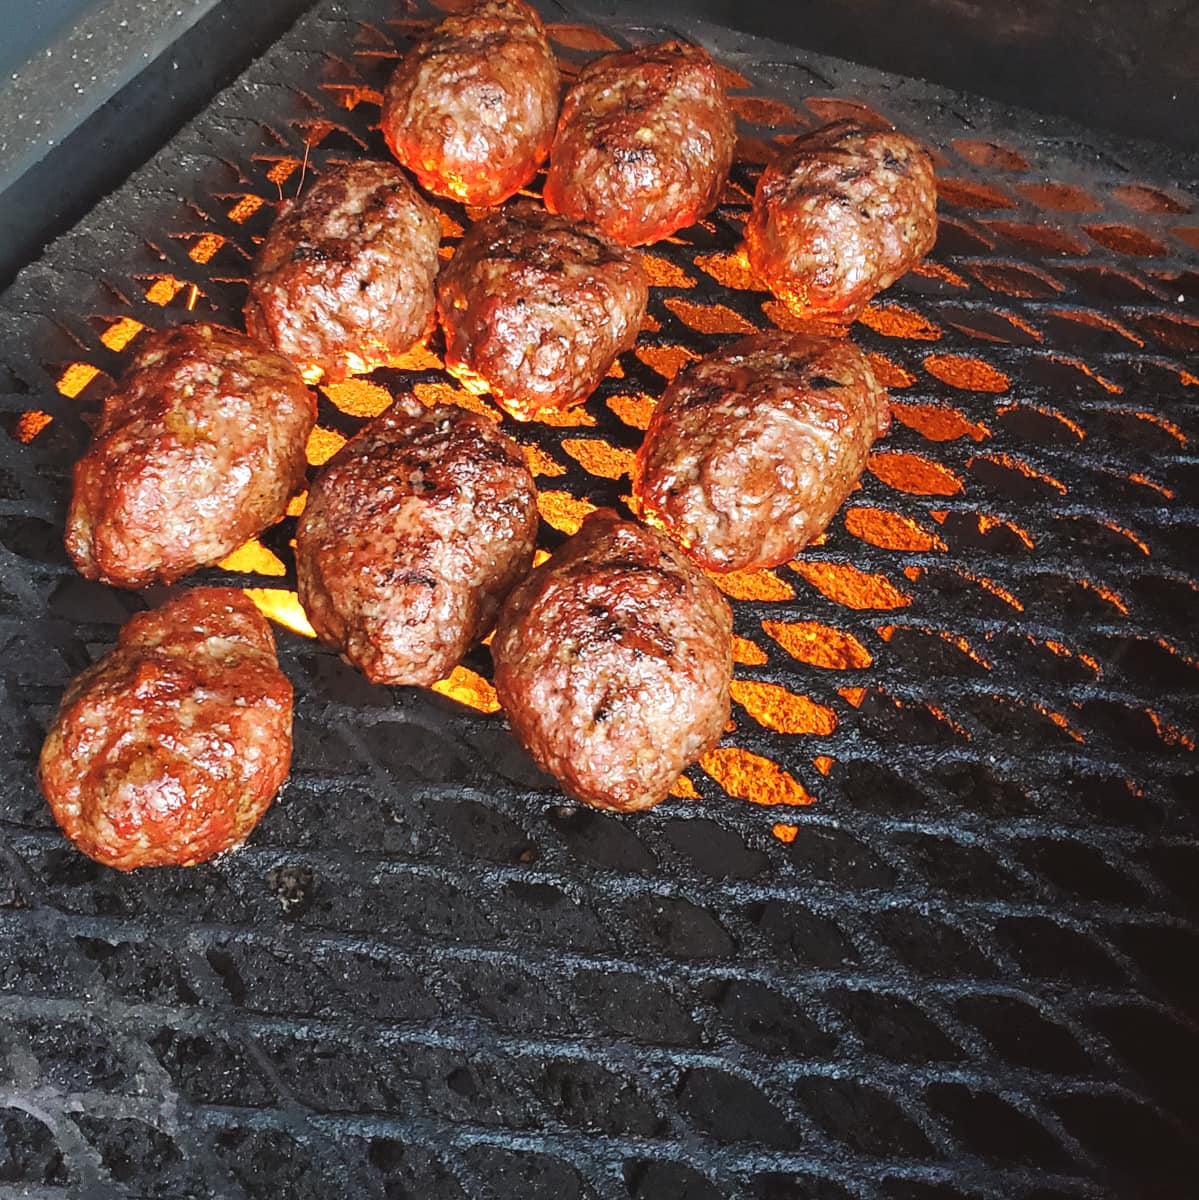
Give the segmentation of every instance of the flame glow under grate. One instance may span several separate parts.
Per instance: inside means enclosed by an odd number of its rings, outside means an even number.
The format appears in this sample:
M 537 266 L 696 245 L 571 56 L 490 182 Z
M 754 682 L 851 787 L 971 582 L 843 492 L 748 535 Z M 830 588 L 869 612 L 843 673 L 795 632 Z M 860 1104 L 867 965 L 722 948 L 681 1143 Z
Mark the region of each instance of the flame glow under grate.
M 80 860 L 50 827 L 31 775 L 42 729 L 65 681 L 108 645 L 138 599 L 76 579 L 59 546 L 71 464 L 87 440 L 87 417 L 145 328 L 200 316 L 236 323 L 251 258 L 281 199 L 342 157 L 386 154 L 375 124 L 381 87 L 403 41 L 433 14 L 358 0 L 316 10 L 119 192 L 25 272 L 0 302 L 0 635 L 0 727 L 14 760 L 0 791 L 0 918 L 10 949 L 0 969 L 0 1176 L 46 1190 L 115 1188 L 125 1161 L 183 1194 L 484 1196 L 1027 1197 L 1186 1194 L 1197 1157 L 1188 1082 L 1199 1064 L 1195 962 L 1197 502 L 1196 199 L 1174 185 L 1183 170 L 1072 131 L 1032 130 L 988 105 L 717 30 L 686 27 L 726 65 L 743 133 L 732 180 L 712 217 L 643 255 L 653 285 L 646 330 L 584 407 L 549 424 L 513 425 L 541 488 L 542 546 L 552 549 L 594 505 L 624 503 L 630 463 L 657 394 L 683 365 L 738 334 L 788 322 L 778 303 L 754 288 L 736 244 L 758 170 L 772 143 L 839 115 L 894 122 L 932 144 L 942 179 L 942 234 L 930 261 L 877 300 L 854 330 L 896 401 L 894 428 L 828 533 L 792 564 L 718 579 L 736 610 L 736 680 L 730 732 L 656 812 L 629 821 L 567 807 L 507 737 L 482 647 L 429 696 L 371 687 L 314 643 L 294 596 L 293 516 L 206 575 L 242 586 L 281 628 L 281 654 L 298 693 L 295 776 L 246 849 L 204 868 L 123 877 Z M 325 388 L 309 461 L 323 462 L 400 387 L 502 418 L 490 401 L 443 374 L 437 339 L 360 380 Z M 550 27 L 568 77 L 595 52 L 663 34 L 580 18 Z M 451 245 L 477 214 L 445 202 L 442 226 Z

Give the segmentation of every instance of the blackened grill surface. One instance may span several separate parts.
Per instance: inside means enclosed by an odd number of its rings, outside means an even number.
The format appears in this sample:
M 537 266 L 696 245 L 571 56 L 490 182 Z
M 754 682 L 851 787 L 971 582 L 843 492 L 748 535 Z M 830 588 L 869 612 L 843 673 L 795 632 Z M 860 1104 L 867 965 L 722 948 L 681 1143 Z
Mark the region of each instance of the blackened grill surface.
M 680 34 L 701 40 L 749 86 L 733 89 L 747 140 L 713 220 L 650 252 L 652 328 L 584 408 L 593 424 L 513 428 L 536 448 L 548 546 L 591 504 L 619 503 L 648 402 L 685 358 L 770 321 L 766 294 L 723 286 L 756 174 L 756 145 L 865 105 L 936 147 L 944 230 L 929 269 L 890 289 L 854 333 L 894 385 L 896 426 L 825 541 L 773 575 L 740 581 L 737 727 L 691 781 L 701 797 L 627 820 L 563 806 L 488 709 L 486 652 L 473 654 L 454 699 L 371 687 L 306 638 L 282 633 L 281 657 L 297 688 L 295 775 L 246 848 L 213 866 L 119 876 L 74 854 L 53 828 L 32 776 L 43 729 L 67 679 L 107 647 L 140 598 L 80 581 L 59 549 L 71 466 L 127 333 L 196 315 L 234 321 L 273 202 L 340 156 L 382 153 L 376 93 L 414 21 L 373 0 L 319 7 L 139 174 L 22 274 L 0 303 L 0 734 L 11 758 L 0 785 L 0 1195 L 710 1197 L 1183 1197 L 1193 1193 L 1199 1024 L 1196 1000 L 1195 572 L 1199 203 L 1193 161 L 694 23 L 666 29 L 545 10 L 567 69 L 601 49 Z M 294 585 L 287 521 L 255 553 L 203 578 L 284 593 Z M 323 395 L 319 459 L 386 394 Z M 441 399 L 449 385 L 430 356 L 371 380 Z M 815 804 L 756 806 L 745 795 Z M 443 204 L 451 231 L 469 218 Z

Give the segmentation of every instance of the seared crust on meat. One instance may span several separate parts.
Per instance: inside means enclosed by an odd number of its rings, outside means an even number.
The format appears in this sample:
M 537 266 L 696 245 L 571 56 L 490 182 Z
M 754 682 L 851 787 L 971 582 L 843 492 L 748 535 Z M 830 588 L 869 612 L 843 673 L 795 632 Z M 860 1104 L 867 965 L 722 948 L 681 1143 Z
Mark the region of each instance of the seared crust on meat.
M 617 355 L 632 346 L 642 325 L 648 294 L 646 278 L 634 253 L 606 239 L 594 226 L 551 214 L 529 202 L 519 202 L 485 218 L 466 234 L 438 281 L 438 311 L 446 338 L 446 367 L 471 385 L 481 382 L 511 415 L 525 420 L 546 408 L 561 409 L 585 399 L 601 381 Z
M 386 88 L 380 120 L 382 132 L 393 154 L 429 192 L 479 206 L 499 204 L 531 180 L 550 150 L 559 103 L 559 70 L 538 14 L 521 0 L 484 0 L 463 13 L 447 17 L 403 57 Z
M 297 531 L 296 554 L 299 598 L 317 634 L 377 683 L 430 685 L 448 674 L 471 646 L 489 631 L 504 595 L 530 568 L 538 523 L 535 486 L 520 449 L 488 419 L 454 406 L 425 407 L 406 395 L 369 423 L 328 462 L 313 482 Z
M 236 589 L 202 588 L 186 592 L 153 611 L 136 614 L 121 630 L 116 648 L 70 683 L 44 743 L 39 762 L 39 783 L 55 818 L 67 837 L 87 856 L 124 871 L 143 866 L 193 866 L 241 843 L 253 830 L 288 775 L 292 746 L 292 687 L 278 667 L 271 628 L 246 596 Z
M 396 165 L 363 160 L 331 168 L 302 198 L 285 204 L 260 249 L 245 306 L 246 329 L 292 360 L 309 379 L 341 380 L 348 374 L 366 372 L 409 349 L 432 328 L 440 228 L 438 216 Z
M 492 646 L 497 693 L 515 733 L 541 767 L 556 776 L 566 794 L 598 808 L 631 811 L 652 807 L 664 799 L 682 771 L 717 744 L 728 718 L 732 660 L 732 612 L 720 592 L 660 534 L 601 509 L 589 515 L 578 532 L 515 589 L 503 607 Z
M 868 301 L 916 265 L 932 248 L 936 238 L 936 184 L 931 156 L 921 145 L 898 131 L 865 129 L 851 121 L 838 121 L 798 138 L 762 171 L 744 236 L 748 259 L 755 274 L 797 315 L 855 317 Z
M 199 567 L 216 562 L 284 515 L 288 500 L 306 475 L 306 442 L 315 423 L 316 403 L 297 369 L 281 355 L 247 336 L 212 324 L 194 324 L 146 335 L 116 391 L 107 398 L 93 444 L 76 464 L 65 542 L 72 560 L 83 576 L 128 588 L 173 581 Z
M 547 209 L 595 223 L 606 235 L 628 246 L 656 242 L 703 217 L 716 205 L 731 166 L 735 143 L 735 118 L 715 66 L 702 48 L 673 40 L 634 51 L 610 54 L 589 64 L 565 96 L 543 194 Z
M 643 518 L 667 531 L 702 566 L 715 572 L 768 567 L 784 562 L 824 530 L 860 476 L 874 440 L 886 432 L 890 418 L 887 397 L 863 353 L 849 340 L 774 331 L 747 337 L 690 365 L 667 387 L 653 415 L 634 467 L 634 494 Z

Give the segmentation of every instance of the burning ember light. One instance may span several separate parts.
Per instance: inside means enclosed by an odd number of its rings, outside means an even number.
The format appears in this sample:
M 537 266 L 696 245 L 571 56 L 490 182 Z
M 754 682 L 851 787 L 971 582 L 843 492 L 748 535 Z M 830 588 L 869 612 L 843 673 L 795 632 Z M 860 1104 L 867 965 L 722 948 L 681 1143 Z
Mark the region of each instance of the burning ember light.
M 48 414 L 39 410 L 26 410 L 19 418 L 13 431 L 12 435 L 19 443 L 26 444 L 32 442 L 54 419 Z
M 244 592 L 267 618 L 304 637 L 315 638 L 315 634 L 294 592 L 269 588 L 244 588 Z
M 335 455 L 345 444 L 347 439 L 341 434 L 317 425 L 313 430 L 309 438 L 306 449 L 307 461 L 313 466 L 321 466 Z
M 866 572 L 847 563 L 794 561 L 788 565 L 815 588 L 830 599 L 851 609 L 892 609 L 905 607 L 911 603 L 911 598 L 881 574 Z
M 731 686 L 732 697 L 760 724 L 781 733 L 829 736 L 837 729 L 837 719 L 834 711 L 803 696 L 796 695 L 779 685 L 749 680 L 734 680 Z
M 769 759 L 742 749 L 721 747 L 701 758 L 701 766 L 730 796 L 756 804 L 770 806 L 777 805 L 804 806 L 813 803 L 814 799 L 798 781 Z
M 78 396 L 100 373 L 99 369 L 89 364 L 76 362 L 69 365 L 58 378 L 55 386 L 62 395 L 72 399 Z
M 829 669 L 864 669 L 871 666 L 872 656 L 854 635 L 811 621 L 790 623 L 764 620 L 762 626 L 765 632 L 776 641 L 796 660 Z
M 446 679 L 437 682 L 432 685 L 433 690 L 464 705 L 484 713 L 498 712 L 500 706 L 495 690 L 491 683 L 475 672 L 458 665 Z
M 880 480 L 896 490 L 910 494 L 930 496 L 951 496 L 959 494 L 964 490 L 962 482 L 951 469 L 940 463 L 912 453 L 902 452 L 876 451 L 870 457 L 867 469 Z
M 978 442 L 991 436 L 989 429 L 980 422 L 967 419 L 965 415 L 954 408 L 944 408 L 937 404 L 908 404 L 893 400 L 890 405 L 893 418 L 933 442 L 953 442 L 959 438 L 969 438 Z
M 282 561 L 256 539 L 252 539 L 220 561 L 218 565 L 225 570 L 259 574 L 271 576 L 286 576 L 286 567 Z

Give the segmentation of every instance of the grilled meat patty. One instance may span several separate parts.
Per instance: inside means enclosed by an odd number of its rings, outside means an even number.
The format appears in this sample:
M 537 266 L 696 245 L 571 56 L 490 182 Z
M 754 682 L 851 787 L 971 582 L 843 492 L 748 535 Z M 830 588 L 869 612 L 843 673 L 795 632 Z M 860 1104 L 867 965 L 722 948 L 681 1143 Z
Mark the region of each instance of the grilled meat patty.
M 861 475 L 872 443 L 887 430 L 890 418 L 886 392 L 877 381 L 866 357 L 850 340 L 773 331 L 747 337 L 686 367 L 669 385 L 655 409 L 634 467 L 634 494 L 643 518 L 663 528 L 701 565 L 716 572 L 770 566 L 786 561 L 824 530 Z
M 579 531 L 511 593 L 502 610 L 492 646 L 497 693 L 515 734 L 543 769 L 553 774 L 569 796 L 599 808 L 633 812 L 663 801 L 682 770 L 717 744 L 728 718 L 732 655 L 732 611 L 718 589 L 659 533 L 620 518 L 610 509 L 589 514 Z
M 390 163 L 362 160 L 332 168 L 301 198 L 284 205 L 259 251 L 245 307 L 246 330 L 290 358 L 309 379 L 341 380 L 348 374 L 366 372 L 407 350 L 430 331 L 433 322 L 434 281 L 439 265 L 440 222 L 437 215 L 399 168 Z
M 487 216 L 466 234 L 438 281 L 438 312 L 446 337 L 446 367 L 470 385 L 484 385 L 511 414 L 524 420 L 545 409 L 561 409 L 586 399 L 608 371 L 617 355 L 633 345 L 643 321 L 648 293 L 646 279 L 634 253 L 610 241 L 593 226 L 551 214 L 527 201 Z
M 838 121 L 802 136 L 786 147 L 761 174 L 744 234 L 748 260 L 755 274 L 797 315 L 855 317 L 868 301 L 918 263 L 931 249 L 936 239 L 936 184 L 931 156 L 918 143 L 898 131 L 865 129 L 851 121 Z
M 288 775 L 292 749 L 292 687 L 278 666 L 270 626 L 241 591 L 223 588 L 200 588 L 186 592 L 155 610 L 137 614 L 122 628 L 116 648 L 77 677 L 68 688 L 41 750 L 38 781 L 62 831 L 85 855 L 122 871 L 144 866 L 192 866 L 240 844 L 255 827 Z
M 297 531 L 296 555 L 299 598 L 317 634 L 377 683 L 429 685 L 447 675 L 472 645 L 490 630 L 503 597 L 530 567 L 538 524 L 535 487 L 520 448 L 488 419 L 454 406 L 425 407 L 405 395 L 369 423 L 327 463 L 313 482 Z
M 715 206 L 727 178 L 735 145 L 735 118 L 715 66 L 703 48 L 673 41 L 606 56 L 588 64 L 566 95 L 551 152 L 543 199 L 548 210 L 595 223 L 608 237 L 628 246 L 656 242 L 703 217 Z
M 76 465 L 65 540 L 71 558 L 83 576 L 124 587 L 140 587 L 153 582 L 171 582 L 201 566 L 214 563 L 281 518 L 306 472 L 306 444 L 315 422 L 316 402 L 295 366 L 269 347 L 232 330 L 201 322 L 147 335 L 114 393 L 107 398 L 93 443 Z
M 385 90 L 380 121 L 383 134 L 396 159 L 410 170 L 427 191 L 482 207 L 501 203 L 531 180 L 550 149 L 559 103 L 559 70 L 538 14 L 521 0 L 484 0 L 463 13 L 447 17 L 403 57 Z

